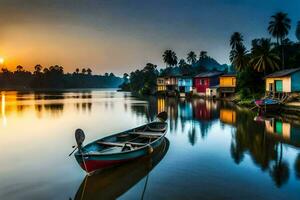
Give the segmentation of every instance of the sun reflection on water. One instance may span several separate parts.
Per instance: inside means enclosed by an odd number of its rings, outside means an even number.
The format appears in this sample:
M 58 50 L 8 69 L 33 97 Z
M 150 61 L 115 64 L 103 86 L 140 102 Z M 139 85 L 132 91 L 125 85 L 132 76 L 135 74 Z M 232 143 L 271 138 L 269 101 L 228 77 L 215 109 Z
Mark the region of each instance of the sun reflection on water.
M 5 113 L 5 94 L 3 93 L 1 93 L 1 113 L 2 123 L 3 127 L 6 127 L 7 123 L 7 121 Z

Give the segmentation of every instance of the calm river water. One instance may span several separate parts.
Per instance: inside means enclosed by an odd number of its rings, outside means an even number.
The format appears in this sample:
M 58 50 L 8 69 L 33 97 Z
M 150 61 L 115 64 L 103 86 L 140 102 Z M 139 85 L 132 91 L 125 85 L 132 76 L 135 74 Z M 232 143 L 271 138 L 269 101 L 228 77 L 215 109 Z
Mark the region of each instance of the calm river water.
M 300 199 L 300 127 L 296 122 L 283 118 L 258 118 L 256 114 L 223 102 L 215 101 L 172 99 L 139 99 L 131 96 L 131 94 L 106 90 L 83 90 L 79 91 L 27 93 L 13 92 L 1 92 L 0 131 L 0 144 L 2 151 L 0 173 L 0 200 L 31 199 L 131 199 Z M 85 178 L 85 174 L 78 165 L 73 156 L 67 157 L 75 143 L 74 136 L 75 129 L 81 127 L 85 132 L 87 142 L 143 124 L 153 119 L 156 113 L 166 110 L 169 115 L 169 125 L 164 148 L 160 153 L 152 158 L 145 158 L 132 163 L 102 172 L 94 176 Z

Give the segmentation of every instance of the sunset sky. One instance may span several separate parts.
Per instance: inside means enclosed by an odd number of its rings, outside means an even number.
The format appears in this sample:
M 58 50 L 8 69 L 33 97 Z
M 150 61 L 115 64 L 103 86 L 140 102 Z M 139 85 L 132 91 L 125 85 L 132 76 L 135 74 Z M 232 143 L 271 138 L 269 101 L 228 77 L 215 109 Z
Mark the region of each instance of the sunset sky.
M 232 32 L 237 31 L 242 32 L 248 46 L 252 38 L 268 36 L 267 27 L 271 15 L 278 11 L 287 12 L 292 20 L 292 28 L 289 37 L 295 41 L 295 26 L 300 17 L 300 0 L 190 0 L 186 1 L 164 0 L 153 0 L 149 1 L 135 0 L 0 0 L 0 56 L 5 59 L 4 65 L 13 70 L 19 64 L 28 69 L 38 63 L 47 66 L 57 64 L 64 66 L 66 71 L 73 71 L 77 67 L 91 67 L 94 73 L 114 72 L 119 75 L 144 66 L 146 62 L 151 62 L 160 66 L 164 66 L 161 55 L 165 49 L 173 49 L 179 57 L 186 57 L 187 51 L 194 50 L 198 55 L 200 50 L 206 50 L 210 56 L 214 57 L 221 63 L 229 63 L 228 57 L 229 51 L 229 38 Z

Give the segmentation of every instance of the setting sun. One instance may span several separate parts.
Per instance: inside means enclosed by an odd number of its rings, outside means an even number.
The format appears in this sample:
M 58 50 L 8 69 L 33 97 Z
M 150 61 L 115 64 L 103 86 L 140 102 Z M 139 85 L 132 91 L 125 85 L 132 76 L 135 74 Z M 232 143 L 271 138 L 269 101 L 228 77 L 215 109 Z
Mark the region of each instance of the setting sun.
M 0 64 L 3 64 L 4 62 L 4 58 L 0 57 Z

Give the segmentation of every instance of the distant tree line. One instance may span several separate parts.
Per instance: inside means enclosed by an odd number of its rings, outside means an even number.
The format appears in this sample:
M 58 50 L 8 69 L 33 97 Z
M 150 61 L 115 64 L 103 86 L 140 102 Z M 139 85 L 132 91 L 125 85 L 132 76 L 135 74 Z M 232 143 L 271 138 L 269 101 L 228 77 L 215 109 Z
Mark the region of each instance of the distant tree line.
M 11 71 L 6 68 L 2 68 L 0 74 L 0 88 L 3 89 L 53 89 L 76 88 L 99 88 L 118 87 L 123 81 L 123 79 L 119 77 L 116 77 L 113 73 L 101 75 L 93 75 L 91 68 L 82 68 L 81 71 L 78 67 L 73 73 L 64 73 L 64 69 L 62 66 L 56 65 L 45 68 L 38 64 L 34 68 L 34 72 L 27 71 L 20 65 L 17 66 L 15 71 Z
M 291 27 L 291 20 L 286 13 L 279 12 L 271 16 L 268 27 L 267 29 L 271 37 L 275 39 L 275 43 L 269 38 L 257 38 L 252 40 L 251 47 L 249 51 L 242 42 L 244 42 L 243 35 L 238 32 L 233 33 L 230 39 L 231 50 L 230 55 L 230 60 L 233 66 L 238 73 L 238 89 L 243 99 L 255 96 L 260 96 L 264 90 L 264 82 L 263 77 L 276 71 L 281 70 L 300 67 L 300 21 L 298 21 L 296 31 L 296 37 L 298 42 L 291 41 L 287 36 Z
M 178 61 L 176 53 L 172 50 L 165 50 L 162 56 L 163 60 L 167 67 L 159 70 L 158 71 L 157 66 L 151 63 L 147 63 L 145 67 L 141 70 L 137 70 L 129 74 L 125 73 L 123 76 L 124 83 L 120 87 L 126 91 L 136 92 L 140 94 L 154 94 L 156 87 L 156 80 L 158 76 L 176 75 L 189 76 L 193 76 L 205 71 L 212 70 L 220 70 L 217 65 L 219 65 L 214 59 L 208 56 L 206 51 L 201 51 L 198 57 L 194 51 L 188 52 L 186 59 L 182 58 Z M 223 68 L 222 67 L 222 71 L 227 72 L 229 67 L 227 66 Z M 217 66 L 210 69 L 207 69 L 207 65 Z

